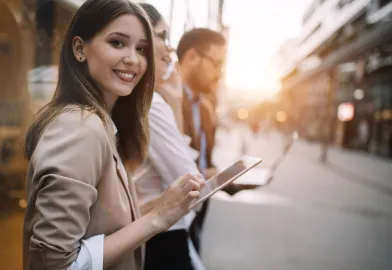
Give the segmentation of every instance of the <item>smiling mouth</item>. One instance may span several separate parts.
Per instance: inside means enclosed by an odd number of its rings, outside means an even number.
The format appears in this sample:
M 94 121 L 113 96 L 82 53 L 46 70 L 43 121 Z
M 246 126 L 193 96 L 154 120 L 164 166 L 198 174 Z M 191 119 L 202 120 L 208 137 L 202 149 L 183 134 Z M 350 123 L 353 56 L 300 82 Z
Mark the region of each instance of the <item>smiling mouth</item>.
M 133 82 L 134 79 L 136 75 L 136 73 L 123 71 L 115 70 L 113 70 L 114 72 L 117 76 L 118 77 L 122 80 L 126 82 Z

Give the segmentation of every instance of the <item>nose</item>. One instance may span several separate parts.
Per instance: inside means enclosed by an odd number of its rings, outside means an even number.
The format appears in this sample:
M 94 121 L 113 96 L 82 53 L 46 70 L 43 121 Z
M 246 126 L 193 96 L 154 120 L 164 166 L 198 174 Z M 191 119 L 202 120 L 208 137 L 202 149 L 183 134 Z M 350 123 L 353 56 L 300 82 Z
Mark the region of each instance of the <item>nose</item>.
M 139 64 L 139 55 L 135 48 L 132 48 L 129 53 L 124 57 L 124 63 L 129 65 L 134 66 Z
M 175 49 L 169 44 L 166 45 L 166 46 L 169 53 L 174 53 L 175 51 Z

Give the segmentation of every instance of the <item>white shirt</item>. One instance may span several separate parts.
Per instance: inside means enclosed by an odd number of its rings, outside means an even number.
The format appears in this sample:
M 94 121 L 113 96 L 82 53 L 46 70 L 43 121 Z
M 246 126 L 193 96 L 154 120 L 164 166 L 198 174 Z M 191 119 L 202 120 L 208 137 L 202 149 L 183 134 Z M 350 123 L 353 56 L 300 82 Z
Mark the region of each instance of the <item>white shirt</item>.
M 160 94 L 154 92 L 152 103 L 149 113 L 150 142 L 148 159 L 137 169 L 132 178 L 135 184 L 139 202 L 141 204 L 145 203 L 160 196 L 164 190 L 179 177 L 187 173 L 199 173 L 196 162 L 198 152 L 194 150 L 188 145 L 190 142 L 189 138 L 183 136 L 178 129 L 173 111 Z M 189 255 L 193 266 L 195 270 L 204 270 L 204 266 L 193 245 L 188 238 Z M 195 211 L 191 211 L 168 230 L 176 230 L 183 229 L 188 230 L 195 215 Z
M 135 183 L 139 203 L 143 204 L 156 198 L 161 195 L 164 190 L 179 177 L 187 173 L 199 173 L 195 160 L 196 159 L 194 150 L 187 145 L 183 136 L 178 129 L 172 109 L 165 101 L 162 96 L 155 92 L 153 98 L 149 114 L 150 136 L 150 142 L 148 159 L 137 169 L 132 178 Z M 191 211 L 169 230 L 182 229 L 188 229 L 195 215 L 194 211 Z

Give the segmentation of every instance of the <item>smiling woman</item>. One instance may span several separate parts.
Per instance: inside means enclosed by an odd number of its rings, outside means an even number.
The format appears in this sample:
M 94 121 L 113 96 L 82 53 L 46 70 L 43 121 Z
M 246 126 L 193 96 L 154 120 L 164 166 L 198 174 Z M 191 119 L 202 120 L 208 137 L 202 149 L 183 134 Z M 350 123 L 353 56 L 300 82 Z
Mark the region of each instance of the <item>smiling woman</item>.
M 113 21 L 89 42 L 85 42 L 80 36 L 75 36 L 72 41 L 73 45 L 73 52 L 80 63 L 87 63 L 89 72 L 93 78 L 97 78 L 96 82 L 102 91 L 103 98 L 108 109 L 111 111 L 118 97 L 128 97 L 144 75 L 147 69 L 147 56 L 149 44 L 143 25 L 138 18 L 132 15 L 124 15 Z M 135 25 L 130 29 L 129 25 Z
M 24 223 L 24 269 L 39 270 L 60 269 L 74 270 L 85 269 L 138 270 L 143 268 L 143 243 L 156 234 L 166 230 L 186 214 L 193 199 L 198 197 L 202 180 L 190 173 L 180 177 L 157 199 L 157 203 L 142 218 L 138 207 L 133 182 L 128 179 L 125 167 L 130 171 L 144 159 L 148 146 L 147 129 L 148 125 L 147 114 L 151 105 L 154 83 L 154 58 L 151 27 L 145 14 L 139 6 L 127 0 L 88 0 L 77 11 L 66 33 L 59 63 L 59 77 L 56 91 L 51 101 L 37 115 L 27 133 L 25 141 L 25 151 L 29 161 L 27 180 L 28 199 Z

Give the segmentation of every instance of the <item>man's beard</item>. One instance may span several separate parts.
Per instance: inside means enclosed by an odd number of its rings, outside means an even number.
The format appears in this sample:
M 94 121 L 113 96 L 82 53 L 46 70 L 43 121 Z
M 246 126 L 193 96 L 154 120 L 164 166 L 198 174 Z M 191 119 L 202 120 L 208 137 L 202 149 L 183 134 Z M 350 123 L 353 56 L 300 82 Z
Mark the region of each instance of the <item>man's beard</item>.
M 208 93 L 215 92 L 217 89 L 219 81 L 219 78 L 216 78 L 206 83 L 204 79 L 204 81 L 197 75 L 196 73 L 194 77 L 193 75 L 192 84 L 197 88 L 192 90 L 202 93 Z
M 218 86 L 219 84 L 220 78 L 216 78 L 214 79 L 210 82 L 208 86 L 209 90 L 209 92 L 213 92 L 217 91 Z

